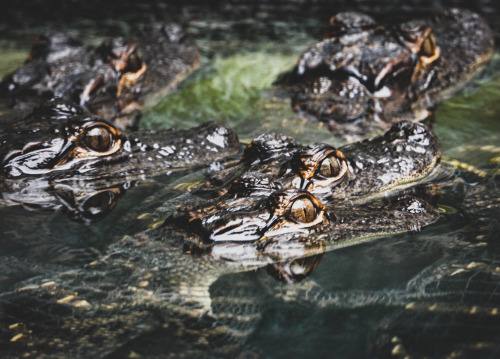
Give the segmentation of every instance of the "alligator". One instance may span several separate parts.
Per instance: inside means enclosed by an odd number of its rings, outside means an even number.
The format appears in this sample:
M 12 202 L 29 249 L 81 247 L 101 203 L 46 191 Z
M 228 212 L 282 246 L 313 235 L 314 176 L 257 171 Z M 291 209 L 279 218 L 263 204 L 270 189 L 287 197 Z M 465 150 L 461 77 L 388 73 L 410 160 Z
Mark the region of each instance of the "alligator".
M 242 158 L 235 164 L 215 173 L 205 182 L 200 185 L 200 190 L 212 190 L 221 187 L 219 195 L 229 192 L 233 195 L 240 193 L 256 193 L 260 183 L 266 188 L 271 183 L 278 183 L 283 189 L 295 188 L 308 191 L 321 199 L 325 198 L 352 203 L 367 200 L 373 196 L 383 195 L 384 192 L 412 185 L 427 178 L 437 175 L 436 165 L 440 163 L 441 149 L 437 136 L 426 125 L 405 121 L 396 124 L 383 135 L 367 139 L 337 148 L 324 144 L 302 145 L 291 137 L 273 134 L 264 134 L 257 137 L 245 148 Z M 244 188 L 251 183 L 251 189 Z
M 0 139 L 1 175 L 5 178 L 14 180 L 25 177 L 66 178 L 76 176 L 80 179 L 113 178 L 129 179 L 147 175 L 160 174 L 210 163 L 236 153 L 240 150 L 237 135 L 227 127 L 215 122 L 209 122 L 189 130 L 170 130 L 132 132 L 129 136 L 100 117 L 91 115 L 78 106 L 60 100 L 56 100 L 36 108 L 30 115 L 1 128 Z
M 41 275 L 19 284 L 15 290 L 0 294 L 2 355 L 6 357 L 28 356 L 45 357 L 65 356 L 119 357 L 148 354 L 141 341 L 151 341 L 148 347 L 159 346 L 165 357 L 234 357 L 238 355 L 258 355 L 243 343 L 259 323 L 263 291 L 256 284 L 232 283 L 231 290 L 219 296 L 213 292 L 213 284 L 229 275 L 264 268 L 276 279 L 287 282 L 300 282 L 313 272 L 326 251 L 367 241 L 389 234 L 418 230 L 438 220 L 440 215 L 426 198 L 434 193 L 414 190 L 416 185 L 429 180 L 429 175 L 439 164 L 440 149 L 436 138 L 425 125 L 405 122 L 396 125 L 387 136 L 357 144 L 365 151 L 373 150 L 372 155 L 355 157 L 356 151 L 342 148 L 351 173 L 353 192 L 344 200 L 337 201 L 334 196 L 315 196 L 316 178 L 308 178 L 313 184 L 303 187 L 301 182 L 276 173 L 266 173 L 267 161 L 260 161 L 261 177 L 257 162 L 241 171 L 241 166 L 262 143 L 262 136 L 248 145 L 242 160 L 235 165 L 241 173 L 236 179 L 232 168 L 227 191 L 215 186 L 213 193 L 202 193 L 204 199 L 192 193 L 193 200 L 175 209 L 162 225 L 131 236 L 126 236 L 110 246 L 102 257 L 81 268 Z M 409 172 L 396 178 L 390 166 L 381 166 L 379 171 L 354 171 L 352 160 L 361 169 L 361 161 L 366 161 L 366 169 L 375 157 L 381 163 L 412 162 L 404 151 L 401 158 L 377 150 L 382 143 L 388 145 L 388 138 L 392 138 L 391 146 L 399 145 L 410 150 L 415 162 L 421 162 L 422 148 L 428 148 L 435 160 L 410 168 Z M 281 144 L 290 143 L 300 153 L 323 145 L 304 146 L 292 139 L 275 136 Z M 274 146 L 275 152 L 288 152 L 286 146 Z M 361 191 L 356 189 L 364 180 L 368 189 Z M 223 305 L 234 296 L 235 305 Z M 339 183 L 330 182 L 333 194 Z M 348 192 L 350 185 L 346 182 L 342 190 Z M 380 181 L 372 181 L 369 177 L 378 177 Z
M 405 119 L 419 121 L 429 117 L 435 107 L 456 92 L 487 62 L 494 52 L 493 32 L 479 15 L 467 10 L 446 9 L 429 20 L 414 20 L 391 27 L 382 27 L 370 16 L 355 12 L 340 13 L 330 19 L 328 30 L 321 41 L 311 47 L 300 56 L 295 67 L 276 81 L 291 93 L 293 109 L 305 118 L 313 118 L 327 123 L 333 134 L 347 138 L 362 137 L 374 132 L 386 131 L 392 123 Z
M 28 110 L 55 97 L 74 102 L 85 108 L 90 113 L 108 120 L 120 129 L 136 128 L 140 117 L 140 111 L 145 105 L 152 104 L 174 88 L 189 74 L 199 67 L 201 56 L 197 47 L 179 25 L 172 23 L 166 24 L 156 23 L 145 27 L 140 34 L 130 39 L 119 37 L 106 40 L 96 47 L 84 45 L 80 40 L 68 33 L 54 32 L 43 33 L 34 41 L 29 56 L 22 66 L 10 74 L 6 75 L 0 84 L 0 98 L 4 99 L 9 107 L 24 110 Z
M 89 114 L 79 106 L 59 100 L 54 100 L 33 110 L 31 114 L 2 127 L 0 134 L 1 185 L 2 205 L 22 204 L 27 207 L 58 210 L 65 207 L 70 217 L 87 222 L 100 219 L 111 210 L 122 195 L 138 181 L 153 176 L 192 169 L 220 161 L 237 154 L 241 149 L 237 135 L 229 128 L 216 122 L 209 122 L 187 130 L 138 131 L 127 134 L 103 119 Z

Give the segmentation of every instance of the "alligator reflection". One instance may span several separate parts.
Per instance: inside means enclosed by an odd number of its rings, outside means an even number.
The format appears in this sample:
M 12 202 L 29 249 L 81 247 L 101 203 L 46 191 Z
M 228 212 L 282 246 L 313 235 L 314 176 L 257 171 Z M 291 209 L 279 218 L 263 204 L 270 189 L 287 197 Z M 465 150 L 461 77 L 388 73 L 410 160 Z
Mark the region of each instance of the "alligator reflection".
M 58 181 L 53 181 L 45 179 L 26 179 L 14 181 L 5 180 L 1 194 L 3 198 L 2 205 L 20 205 L 30 210 L 59 211 L 63 212 L 72 220 L 88 224 L 99 221 L 106 217 L 115 207 L 127 190 L 136 185 L 138 183 L 134 181 L 117 184 L 109 184 L 109 181 L 80 181 L 76 180 Z
M 311 275 L 317 267 L 323 257 L 323 253 L 319 255 L 312 256 L 310 257 L 302 258 L 289 262 L 273 264 L 269 264 L 266 268 L 267 273 L 276 280 L 282 282 L 289 284 L 297 283 L 303 280 Z

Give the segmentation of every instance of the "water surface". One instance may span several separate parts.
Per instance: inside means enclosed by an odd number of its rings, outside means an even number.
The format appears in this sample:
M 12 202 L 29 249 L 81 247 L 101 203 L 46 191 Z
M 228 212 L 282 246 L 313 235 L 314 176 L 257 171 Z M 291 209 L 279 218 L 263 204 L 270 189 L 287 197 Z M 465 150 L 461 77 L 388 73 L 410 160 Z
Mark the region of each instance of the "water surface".
M 308 280 L 329 293 L 359 293 L 357 302 L 332 301 L 327 305 L 320 305 L 312 300 L 289 300 L 286 294 L 270 296 L 262 310 L 262 319 L 246 340 L 249 346 L 269 358 L 357 358 L 389 355 L 404 357 L 406 350 L 415 350 L 402 344 L 421 346 L 419 352 L 431 357 L 454 353 L 468 357 L 473 349 L 487 357 L 498 357 L 500 348 L 487 343 L 500 342 L 500 248 L 498 241 L 498 208 L 482 202 L 464 212 L 461 202 L 465 186 L 445 187 L 438 204 L 443 210 L 443 218 L 437 223 L 417 232 L 391 236 L 369 243 L 329 252 Z M 116 12 L 99 2 L 76 3 L 75 8 L 61 7 L 53 12 L 40 10 L 40 2 L 29 1 L 24 5 L 13 5 L 4 12 L 0 33 L 0 76 L 21 65 L 28 51 L 32 38 L 44 30 L 73 31 L 88 43 L 97 43 L 107 36 L 126 35 L 142 24 L 155 20 L 172 20 L 182 23 L 197 42 L 203 53 L 203 65 L 182 87 L 145 112 L 142 124 L 144 128 L 190 127 L 209 120 L 219 120 L 237 129 L 240 139 L 245 143 L 262 132 L 278 132 L 290 135 L 305 143 L 324 142 L 339 146 L 343 141 L 332 137 L 322 124 L 305 123 L 291 111 L 289 101 L 275 96 L 271 85 L 279 74 L 293 66 L 299 54 L 318 39 L 329 17 L 339 10 L 368 11 L 378 19 L 390 23 L 402 22 L 415 15 L 426 16 L 447 5 L 470 7 L 484 15 L 495 30 L 499 42 L 500 7 L 495 1 L 480 1 L 473 4 L 457 1 L 414 1 L 395 4 L 391 1 L 313 2 L 273 2 L 269 3 L 217 2 L 211 8 L 196 4 L 183 7 L 163 4 L 124 2 Z M 7 290 L 20 281 L 34 275 L 38 269 L 56 270 L 81 266 L 84 259 L 93 260 L 117 239 L 157 225 L 174 205 L 158 209 L 164 203 L 177 197 L 181 203 L 187 184 L 203 177 L 202 172 L 150 179 L 130 189 L 111 213 L 99 223 L 85 224 L 70 220 L 63 211 L 34 211 L 22 206 L 0 208 L 1 257 L 19 259 L 22 263 L 0 275 L 0 290 Z M 497 52 L 485 71 L 462 91 L 442 105 L 435 113 L 435 130 L 442 142 L 444 159 L 459 171 L 469 172 L 480 177 L 500 175 L 500 56 Z M 439 276 L 447 265 L 466 270 L 471 263 L 494 266 L 483 286 L 490 292 L 487 298 L 471 294 L 466 283 L 462 289 L 463 297 L 450 309 L 437 306 L 430 300 L 425 310 L 408 310 L 409 301 L 397 303 L 399 294 L 417 287 L 423 281 L 439 283 Z M 272 283 L 264 270 L 220 279 L 218 286 L 224 288 L 226 282 L 257 280 L 273 288 L 275 293 L 302 292 L 304 284 L 290 285 Z M 394 303 L 369 301 L 382 293 L 394 293 Z M 476 215 L 485 216 L 481 222 L 470 220 Z M 143 356 L 162 354 L 145 350 Z

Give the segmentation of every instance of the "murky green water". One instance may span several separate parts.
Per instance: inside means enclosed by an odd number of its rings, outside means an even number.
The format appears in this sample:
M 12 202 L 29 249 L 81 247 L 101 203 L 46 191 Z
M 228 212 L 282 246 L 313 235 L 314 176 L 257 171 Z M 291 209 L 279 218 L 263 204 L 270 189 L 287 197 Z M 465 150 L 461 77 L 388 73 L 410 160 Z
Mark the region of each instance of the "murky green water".
M 441 221 L 418 232 L 392 236 L 369 243 L 327 253 L 319 266 L 309 279 L 329 293 L 361 293 L 358 304 L 321 306 L 312 302 L 288 300 L 286 294 L 270 298 L 263 311 L 261 320 L 246 340 L 248 346 L 269 358 L 358 358 L 390 354 L 394 357 L 405 357 L 405 341 L 425 347 L 422 352 L 434 357 L 452 352 L 465 357 L 484 342 L 484 357 L 497 357 L 499 348 L 488 344 L 500 338 L 500 250 L 498 234 L 490 230 L 498 227 L 499 218 L 488 217 L 474 228 L 468 221 L 468 214 L 460 211 L 461 188 L 446 188 L 439 205 L 448 210 Z M 21 65 L 29 48 L 30 39 L 42 30 L 72 30 L 92 44 L 106 36 L 130 33 L 136 23 L 163 17 L 183 23 L 202 49 L 204 57 L 200 70 L 190 77 L 181 88 L 144 113 L 142 126 L 146 128 L 190 127 L 209 120 L 218 120 L 236 128 L 241 140 L 247 142 L 262 132 L 278 132 L 290 135 L 305 143 L 324 142 L 339 146 L 343 141 L 332 137 L 322 124 L 305 123 L 291 111 L 289 101 L 275 96 L 271 85 L 278 75 L 292 66 L 299 54 L 319 37 L 329 16 L 339 9 L 369 11 L 382 20 L 397 22 L 408 19 L 413 14 L 424 16 L 442 6 L 444 2 L 410 2 L 403 5 L 385 1 L 361 1 L 348 4 L 340 1 L 337 6 L 315 2 L 311 9 L 299 2 L 283 7 L 217 5 L 212 10 L 201 6 L 153 8 L 146 6 L 141 13 L 135 8 L 122 8 L 115 17 L 109 9 L 97 17 L 89 16 L 90 11 L 70 17 L 42 15 L 38 18 L 26 10 L 16 12 L 11 21 L 0 26 L 0 76 Z M 172 198 L 185 196 L 179 185 L 202 178 L 202 172 L 151 179 L 128 191 L 115 209 L 102 221 L 89 225 L 70 221 L 63 211 L 32 211 L 21 206 L 0 208 L 1 257 L 24 258 L 53 270 L 82 265 L 71 261 L 82 250 L 95 257 L 117 238 L 135 233 L 157 224 L 173 207 L 157 208 Z M 461 92 L 446 102 L 436 111 L 434 128 L 442 143 L 444 161 L 483 176 L 500 174 L 500 56 L 497 52 L 486 70 Z M 488 263 L 495 268 L 489 275 L 489 284 L 493 283 L 489 298 L 469 299 L 465 288 L 462 302 L 453 309 L 429 306 L 423 311 L 404 310 L 405 306 L 393 306 L 365 300 L 372 294 L 403 291 L 428 273 L 436 270 L 433 280 L 439 281 L 439 265 L 449 263 L 451 267 L 459 259 L 473 263 Z M 500 6 L 491 0 L 472 5 L 461 1 L 458 5 L 471 6 L 483 13 L 499 36 Z M 19 281 L 33 275 L 34 270 L 14 267 L 0 275 L 0 290 L 6 290 Z M 264 270 L 220 279 L 218 285 L 224 288 L 226 281 L 270 280 Z M 278 292 L 293 292 L 301 287 L 274 284 Z M 76 249 L 75 256 L 56 250 L 68 247 Z M 488 308 L 488 314 L 473 316 L 483 305 Z M 475 210 L 480 214 L 486 204 L 479 203 Z M 142 355 L 162 355 L 153 351 Z

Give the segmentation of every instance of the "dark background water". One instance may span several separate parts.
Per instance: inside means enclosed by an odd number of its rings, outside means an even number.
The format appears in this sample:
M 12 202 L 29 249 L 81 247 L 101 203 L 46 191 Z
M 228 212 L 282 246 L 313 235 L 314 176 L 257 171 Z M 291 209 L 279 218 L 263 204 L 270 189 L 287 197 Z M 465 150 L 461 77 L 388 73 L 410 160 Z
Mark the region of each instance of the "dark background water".
M 500 336 L 500 300 L 500 252 L 498 244 L 498 211 L 482 203 L 462 210 L 462 188 L 446 188 L 439 203 L 446 211 L 441 221 L 418 232 L 393 236 L 365 244 L 327 253 L 310 279 L 328 293 L 359 293 L 359 303 L 320 305 L 306 301 L 288 301 L 283 295 L 271 298 L 257 328 L 248 340 L 250 346 L 272 358 L 325 358 L 404 357 L 407 351 L 431 357 L 454 354 L 465 357 L 499 357 Z M 287 105 L 277 104 L 267 96 L 265 91 L 277 74 L 290 66 L 301 52 L 320 38 L 330 16 L 340 11 L 353 10 L 369 13 L 382 23 L 390 24 L 432 14 L 444 7 L 454 6 L 472 9 L 485 17 L 494 30 L 498 45 L 500 35 L 500 2 L 492 0 L 474 1 L 277 1 L 185 1 L 181 3 L 154 1 L 101 1 L 27 0 L 3 4 L 0 13 L 0 74 L 4 74 L 21 64 L 34 37 L 44 30 L 72 31 L 91 44 L 109 36 L 126 35 L 150 21 L 175 21 L 181 23 L 202 49 L 204 66 L 180 90 L 146 113 L 142 126 L 154 128 L 175 126 L 186 127 L 205 120 L 218 119 L 237 127 L 241 138 L 247 140 L 260 132 L 273 130 L 291 134 L 304 142 L 323 141 L 338 144 L 321 126 L 307 125 L 297 120 Z M 63 212 L 31 212 L 21 206 L 0 210 L 0 236 L 2 240 L 2 255 L 22 256 L 26 252 L 42 264 L 59 265 L 54 259 L 54 248 L 44 251 L 46 242 L 59 242 L 67 246 L 102 251 L 116 238 L 147 228 L 165 214 L 154 216 L 155 209 L 162 201 L 179 195 L 173 186 L 190 181 L 183 174 L 173 177 L 157 178 L 130 190 L 111 214 L 99 223 L 87 225 L 69 220 Z M 436 115 L 436 130 L 442 142 L 445 160 L 483 175 L 497 175 L 500 167 L 500 74 L 499 59 L 496 53 L 486 72 L 459 94 L 441 106 Z M 420 281 L 438 282 L 444 266 L 465 270 L 473 262 L 493 269 L 489 272 L 470 272 L 471 287 L 466 282 L 453 305 L 433 308 L 433 300 L 425 300 L 425 310 L 404 310 L 405 305 L 392 305 L 388 302 L 367 304 L 371 295 L 410 291 L 412 285 Z M 11 271 L 2 275 L 2 287 L 9 288 L 13 283 L 30 276 L 32 272 L 13 267 Z M 244 281 L 255 275 L 262 282 L 270 280 L 264 271 L 233 276 L 231 280 Z M 278 291 L 299 291 L 300 287 L 275 285 Z M 31 250 L 24 245 L 34 240 L 39 250 Z M 137 219 L 130 226 L 118 225 L 128 218 Z M 157 197 L 149 202 L 143 199 L 153 194 Z M 81 265 L 63 260 L 65 266 Z M 477 222 L 472 219 L 480 216 L 484 220 Z M 483 277 L 479 284 L 472 279 Z

